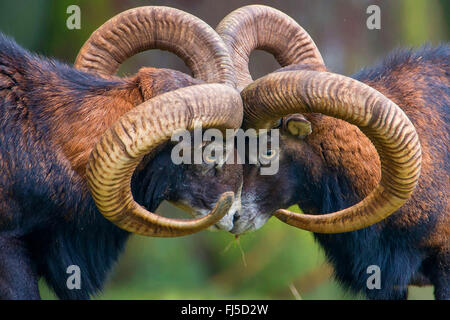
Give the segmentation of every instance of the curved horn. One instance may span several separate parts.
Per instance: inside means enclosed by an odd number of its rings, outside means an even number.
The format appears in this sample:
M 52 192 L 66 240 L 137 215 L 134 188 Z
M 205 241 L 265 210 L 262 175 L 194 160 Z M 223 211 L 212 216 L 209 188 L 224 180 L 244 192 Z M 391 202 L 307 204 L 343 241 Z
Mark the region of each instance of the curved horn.
M 249 85 L 241 94 L 244 101 L 244 117 L 248 125 L 254 128 L 269 128 L 273 120 L 292 113 L 320 113 L 344 120 L 359 127 L 371 140 L 380 156 L 382 177 L 378 185 L 365 199 L 353 206 L 337 212 L 321 215 L 305 215 L 279 209 L 274 216 L 293 226 L 318 233 L 338 233 L 351 231 L 366 227 L 387 217 L 404 204 L 410 196 L 418 182 L 421 165 L 421 149 L 418 136 L 414 127 L 406 115 L 396 104 L 374 89 L 356 80 L 343 76 L 326 72 L 306 71 L 289 71 L 270 74 Z
M 307 32 L 291 18 L 280 11 L 270 7 L 261 5 L 250 5 L 238 9 L 232 12 L 224 18 L 216 28 L 217 32 L 222 38 L 227 46 L 236 70 L 237 84 L 238 89 L 241 90 L 253 81 L 248 68 L 250 53 L 256 49 L 261 49 L 273 54 L 282 67 L 293 64 L 310 64 L 319 66 L 320 70 L 326 71 L 321 55 L 314 42 Z
M 135 54 L 150 49 L 161 49 L 170 51 L 181 57 L 192 71 L 194 76 L 208 83 L 217 82 L 235 86 L 235 79 L 232 64 L 225 45 L 219 35 L 206 23 L 194 16 L 183 11 L 167 7 L 147 6 L 131 9 L 123 12 L 110 19 L 96 30 L 82 47 L 76 59 L 75 67 L 80 70 L 107 76 L 115 74 L 121 63 Z
M 130 181 L 136 167 L 145 155 L 151 152 L 159 145 L 170 139 L 172 134 L 179 130 L 192 130 L 195 123 L 201 122 L 203 127 L 212 127 L 221 129 L 230 128 L 239 128 L 242 120 L 242 103 L 239 93 L 229 86 L 217 84 L 203 84 L 179 89 L 156 97 L 141 104 L 125 114 L 110 128 L 103 135 L 91 154 L 87 167 L 87 173 L 88 185 L 97 207 L 104 216 L 121 228 L 131 232 L 147 236 L 172 237 L 190 234 L 206 228 L 218 222 L 227 212 L 233 201 L 233 192 L 224 193 L 213 211 L 207 216 L 192 220 L 172 219 L 158 216 L 148 211 L 135 202 L 131 192 Z

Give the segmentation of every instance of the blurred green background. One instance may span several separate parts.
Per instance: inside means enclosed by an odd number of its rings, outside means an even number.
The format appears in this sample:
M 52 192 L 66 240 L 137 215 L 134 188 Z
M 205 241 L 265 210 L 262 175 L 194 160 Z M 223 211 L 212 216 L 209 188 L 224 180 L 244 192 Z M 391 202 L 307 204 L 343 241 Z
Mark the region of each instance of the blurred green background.
M 450 0 L 384 0 L 380 1 L 346 0 L 331 1 L 327 0 L 308 1 L 304 0 L 254 1 L 229 0 L 225 1 L 187 0 L 155 1 L 113 0 L 81 1 L 69 0 L 47 1 L 17 1 L 0 1 L 0 31 L 15 38 L 18 43 L 30 50 L 71 63 L 84 42 L 97 27 L 116 14 L 127 9 L 144 5 L 165 5 L 184 10 L 201 18 L 214 28 L 224 16 L 233 10 L 247 4 L 266 4 L 281 10 L 295 19 L 309 32 L 320 50 L 329 69 L 342 74 L 350 75 L 362 67 L 371 65 L 395 48 L 417 46 L 426 42 L 436 44 L 449 41 L 450 31 Z M 114 269 L 103 293 L 97 299 L 330 299 L 359 299 L 343 290 L 332 278 L 330 266 L 325 262 L 322 250 L 314 241 L 311 233 L 298 230 L 271 219 L 260 231 L 239 237 L 239 244 L 230 233 L 205 231 L 192 236 L 173 239 L 148 238 L 133 236 L 127 245 L 125 252 Z M 181 60 L 172 54 L 154 49 L 129 59 L 120 69 L 120 75 L 132 74 L 142 66 L 166 67 L 189 72 Z M 277 62 L 267 53 L 257 51 L 252 54 L 250 69 L 255 79 L 277 68 Z M 366 9 L 371 3 L 381 7 L 381 30 L 368 30 L 366 26 Z M 66 10 L 70 4 L 77 4 L 81 10 L 81 30 L 68 30 L 66 26 L 67 15 Z M 410 299 L 433 299 L 432 287 L 422 288 L 410 287 Z M 187 216 L 165 202 L 158 210 L 164 214 Z M 43 298 L 54 299 L 53 295 L 42 282 L 41 289 Z

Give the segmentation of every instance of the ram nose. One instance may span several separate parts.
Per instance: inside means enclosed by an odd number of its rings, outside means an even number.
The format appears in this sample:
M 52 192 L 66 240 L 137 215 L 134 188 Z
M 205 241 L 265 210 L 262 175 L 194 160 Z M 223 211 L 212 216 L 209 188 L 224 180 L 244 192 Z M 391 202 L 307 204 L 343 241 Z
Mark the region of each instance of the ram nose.
M 259 211 L 249 210 L 245 210 L 236 212 L 233 217 L 233 227 L 228 231 L 236 235 L 240 235 L 257 230 L 263 226 L 267 222 L 271 216 L 271 214 L 265 214 Z
M 234 202 L 230 208 L 228 213 L 216 224 L 214 229 L 218 229 L 231 232 L 230 231 L 234 228 L 234 225 L 239 218 L 241 214 L 241 202 L 239 197 L 236 198 Z

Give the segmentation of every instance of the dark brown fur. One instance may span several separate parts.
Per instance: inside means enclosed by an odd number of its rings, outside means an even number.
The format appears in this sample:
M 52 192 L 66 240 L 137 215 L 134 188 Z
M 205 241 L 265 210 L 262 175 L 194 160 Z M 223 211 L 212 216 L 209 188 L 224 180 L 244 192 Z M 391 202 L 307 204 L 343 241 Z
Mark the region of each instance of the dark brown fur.
M 117 259 L 129 235 L 105 219 L 98 211 L 88 191 L 84 176 L 85 167 L 91 150 L 107 128 L 129 110 L 152 97 L 179 88 L 202 82 L 175 70 L 143 68 L 134 76 L 122 79 L 117 77 L 104 78 L 76 70 L 68 65 L 34 55 L 19 47 L 16 43 L 0 34 L 0 299 L 39 299 L 38 280 L 42 276 L 61 299 L 86 299 L 102 289 L 107 274 Z M 182 202 L 193 210 L 206 212 L 212 209 L 223 192 L 230 191 L 237 192 L 242 183 L 242 171 L 231 165 L 224 165 L 219 172 L 214 164 L 191 165 L 187 164 L 175 165 L 171 160 L 172 144 L 166 143 L 159 148 L 157 153 L 147 155 L 133 175 L 131 186 L 135 200 L 153 212 L 163 200 Z M 72 290 L 66 287 L 67 268 L 71 265 L 80 266 L 82 289 Z
M 415 125 L 422 146 L 423 158 L 421 177 L 417 188 L 412 196 L 402 208 L 380 223 L 365 229 L 349 233 L 332 235 L 316 234 L 316 238 L 323 247 L 329 260 L 334 266 L 337 279 L 356 292 L 363 292 L 370 298 L 383 299 L 406 298 L 408 284 L 434 283 L 436 298 L 450 299 L 450 214 L 448 196 L 450 188 L 450 152 L 449 147 L 450 109 L 450 46 L 443 45 L 437 48 L 425 48 L 415 52 L 405 51 L 394 54 L 377 67 L 364 70 L 357 74 L 355 78 L 378 90 L 401 107 Z M 303 140 L 293 136 L 283 127 L 280 144 L 280 170 L 276 176 L 258 177 L 253 170 L 247 170 L 244 179 L 244 192 L 260 193 L 258 206 L 264 215 L 282 207 L 286 207 L 296 203 L 307 213 L 316 214 L 336 211 L 352 205 L 361 200 L 375 187 L 380 178 L 380 162 L 375 149 L 368 139 L 358 128 L 343 121 L 317 114 L 304 114 L 311 123 L 312 133 Z M 364 282 L 367 278 L 366 268 L 373 263 L 381 267 L 382 290 L 369 290 Z M 306 69 L 304 66 L 291 66 L 282 70 Z M 282 192 L 270 192 L 275 186 L 282 186 Z

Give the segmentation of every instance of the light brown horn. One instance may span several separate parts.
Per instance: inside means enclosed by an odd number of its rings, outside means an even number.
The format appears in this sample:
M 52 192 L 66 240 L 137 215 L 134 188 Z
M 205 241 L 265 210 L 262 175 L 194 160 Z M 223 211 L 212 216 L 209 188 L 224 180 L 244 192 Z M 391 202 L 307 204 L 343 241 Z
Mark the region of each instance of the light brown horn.
M 232 12 L 223 19 L 216 28 L 217 32 L 222 38 L 227 46 L 236 71 L 237 83 L 237 87 L 240 91 L 253 81 L 249 69 L 249 58 L 252 51 L 256 49 L 264 50 L 274 55 L 276 59 L 282 67 L 294 64 L 307 64 L 319 66 L 324 72 L 326 70 L 322 57 L 314 42 L 307 32 L 290 17 L 280 11 L 270 7 L 261 5 L 250 5 L 238 9 Z
M 320 215 L 310 215 L 294 213 L 287 210 L 278 210 L 274 216 L 295 227 L 319 233 L 340 233 L 364 228 L 382 220 L 399 208 L 408 200 L 418 182 L 421 165 L 421 149 L 418 136 L 414 127 L 406 115 L 396 104 L 374 89 L 356 80 L 343 76 L 326 72 L 306 71 L 289 71 L 270 74 L 252 83 L 241 93 L 244 103 L 244 117 L 247 125 L 253 128 L 271 128 L 273 120 L 294 113 L 320 113 L 344 120 L 359 127 L 373 143 L 381 159 L 381 180 L 374 190 L 360 202 L 349 208 L 328 214 Z
M 170 51 L 181 57 L 192 71 L 195 77 L 209 83 L 217 82 L 235 86 L 235 79 L 232 64 L 225 45 L 219 35 L 207 24 L 195 16 L 174 8 L 154 6 L 147 6 L 131 9 L 123 12 L 110 19 L 96 30 L 82 47 L 76 59 L 75 67 L 82 71 L 109 76 L 115 74 L 121 63 L 135 54 L 150 49 L 161 49 Z
M 87 167 L 87 175 L 88 185 L 94 200 L 100 212 L 109 220 L 121 228 L 131 232 L 147 236 L 168 237 L 182 236 L 202 230 L 218 222 L 227 212 L 233 201 L 233 192 L 224 193 L 213 211 L 207 216 L 193 220 L 173 219 L 158 216 L 148 211 L 135 202 L 131 192 L 130 181 L 136 167 L 145 155 L 152 152 L 157 146 L 169 140 L 174 132 L 181 130 L 192 130 L 195 124 L 200 122 L 203 128 L 215 127 L 220 129 L 233 128 L 239 128 L 242 121 L 242 103 L 239 93 L 234 89 L 228 86 L 219 84 L 205 84 L 183 88 L 160 95 L 141 104 L 125 114 L 110 128 L 103 135 L 91 154 Z

